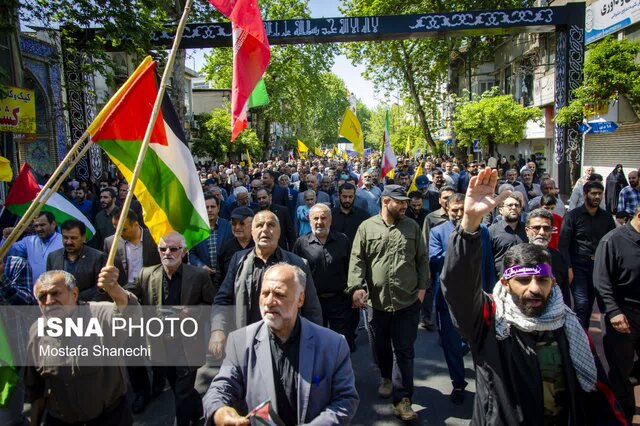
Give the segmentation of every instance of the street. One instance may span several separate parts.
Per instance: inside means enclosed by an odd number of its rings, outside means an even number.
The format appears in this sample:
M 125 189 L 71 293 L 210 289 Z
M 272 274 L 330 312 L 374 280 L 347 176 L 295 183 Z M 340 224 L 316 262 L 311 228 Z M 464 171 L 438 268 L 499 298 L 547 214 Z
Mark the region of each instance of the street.
M 467 425 L 471 417 L 475 385 L 472 358 L 470 354 L 465 357 L 468 386 L 464 405 L 457 406 L 450 403 L 449 396 L 452 389 L 441 347 L 438 344 L 438 333 L 419 329 L 415 347 L 416 351 L 413 407 L 418 412 L 419 418 L 411 424 L 418 425 Z M 393 417 L 392 401 L 379 398 L 377 392 L 379 381 L 379 373 L 373 362 L 365 330 L 361 328 L 358 333 L 356 352 L 351 355 L 356 377 L 356 386 L 360 396 L 360 404 L 352 424 L 365 426 L 388 425 L 401 425 L 405 423 Z M 135 426 L 165 426 L 173 423 L 174 413 L 172 394 L 167 385 L 166 391 L 150 403 L 144 413 L 136 416 Z M 206 391 L 208 384 L 217 371 L 217 367 L 202 367 L 198 373 L 197 388 L 202 395 Z

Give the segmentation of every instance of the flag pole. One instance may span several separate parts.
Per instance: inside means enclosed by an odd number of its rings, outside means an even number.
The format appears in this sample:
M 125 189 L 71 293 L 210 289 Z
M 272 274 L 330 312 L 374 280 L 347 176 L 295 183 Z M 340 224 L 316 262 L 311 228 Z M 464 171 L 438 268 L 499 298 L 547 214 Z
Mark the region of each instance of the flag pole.
M 41 208 L 48 200 L 59 188 L 62 183 L 82 157 L 87 153 L 91 146 L 91 142 L 87 143 L 79 153 L 75 153 L 89 135 L 86 130 L 69 151 L 65 157 L 39 192 L 19 221 L 13 229 L 0 248 L 0 258 L 4 258 L 13 244 L 29 225 L 31 221 L 39 212 Z
M 194 0 L 186 0 L 185 7 L 177 28 L 171 51 L 164 69 L 157 95 L 152 112 L 145 134 L 129 186 L 129 190 L 123 204 L 119 220 L 115 231 L 113 243 L 110 250 L 106 264 L 108 266 L 113 266 L 115 257 L 119 244 L 124 225 L 138 179 L 155 124 L 161 108 L 162 102 L 168 81 L 171 75 L 177 53 L 190 10 Z

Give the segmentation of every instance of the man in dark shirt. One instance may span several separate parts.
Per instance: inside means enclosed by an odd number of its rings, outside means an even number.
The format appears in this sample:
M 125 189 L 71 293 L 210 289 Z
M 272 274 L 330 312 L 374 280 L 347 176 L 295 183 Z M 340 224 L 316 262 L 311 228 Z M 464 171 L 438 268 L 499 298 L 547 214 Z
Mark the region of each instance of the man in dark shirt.
M 529 213 L 525 227 L 529 243 L 539 245 L 544 247 L 551 253 L 551 259 L 552 271 L 557 284 L 562 292 L 564 302 L 569 306 L 571 305 L 571 298 L 569 286 L 568 265 L 564 257 L 560 252 L 549 247 L 550 242 L 553 234 L 553 214 L 549 211 L 545 209 L 535 209 Z
M 203 399 L 206 424 L 225 425 L 229 424 L 248 425 L 250 420 L 242 417 L 250 410 L 267 400 L 273 401 L 271 407 L 281 419 L 283 425 L 314 424 L 322 425 L 349 424 L 356 411 L 359 400 L 347 345 L 343 337 L 332 331 L 310 322 L 299 315 L 299 311 L 305 302 L 305 288 L 308 276 L 299 268 L 291 265 L 277 264 L 266 270 L 261 286 L 259 301 L 263 320 L 230 334 L 224 362 Z
M 489 228 L 492 245 L 492 250 L 495 260 L 496 274 L 499 278 L 502 274 L 503 258 L 508 249 L 513 246 L 528 241 L 524 224 L 520 220 L 520 215 L 523 207 L 519 198 L 510 196 L 502 203 L 499 210 L 503 220 L 494 224 Z
M 354 185 L 350 183 L 345 183 L 339 187 L 339 205 L 331 210 L 332 215 L 331 230 L 337 232 L 345 234 L 351 244 L 355 236 L 357 230 L 361 223 L 369 217 L 368 212 L 354 206 L 356 189 Z
M 408 208 L 406 212 L 406 216 L 416 221 L 420 227 L 421 230 L 426 217 L 429 213 L 429 210 L 423 208 L 423 194 L 419 191 L 412 191 L 409 195 L 410 200 Z
M 256 192 L 258 206 L 253 210 L 256 212 L 267 210 L 273 212 L 277 217 L 280 224 L 281 232 L 278 244 L 283 250 L 292 250 L 296 237 L 295 229 L 288 209 L 283 205 L 278 205 L 273 203 L 273 195 L 268 193 L 264 188 Z
M 609 232 L 601 239 L 595 254 L 594 282 L 596 290 L 604 302 L 606 333 L 603 341 L 606 357 L 610 366 L 609 377 L 614 392 L 623 407 L 630 423 L 635 410 L 634 388 L 629 379 L 633 367 L 635 355 L 639 347 L 640 339 L 640 273 L 640 206 L 638 206 L 632 219 L 627 224 Z
M 309 216 L 312 232 L 298 238 L 294 247 L 293 252 L 308 261 L 312 274 L 322 309 L 323 325 L 345 336 L 350 347 L 353 351 L 353 336 L 351 324 L 351 297 L 346 293 L 350 252 L 350 244 L 345 235 L 330 230 L 332 217 L 330 208 L 323 204 L 317 204 L 311 208 Z
M 559 251 L 564 255 L 573 271 L 573 281 L 571 285 L 575 312 L 584 328 L 588 330 L 595 294 L 593 278 L 595 251 L 602 237 L 615 228 L 614 218 L 599 206 L 603 196 L 604 188 L 600 182 L 587 182 L 583 187 L 585 203 L 581 206 L 571 211 L 565 215 L 560 232 Z
M 92 245 L 97 249 L 101 249 L 103 246 L 105 238 L 109 237 L 115 233 L 115 229 L 112 223 L 112 216 L 116 206 L 116 192 L 111 188 L 105 188 L 100 191 L 99 197 L 101 209 L 95 216 L 94 224 L 96 232 L 92 240 Z
M 253 210 L 247 207 L 238 207 L 232 211 L 230 216 L 231 222 L 232 233 L 234 237 L 224 242 L 218 255 L 218 263 L 223 277 L 225 276 L 231 259 L 236 252 L 253 247 L 254 243 L 251 234 L 251 225 L 253 220 L 254 214 Z

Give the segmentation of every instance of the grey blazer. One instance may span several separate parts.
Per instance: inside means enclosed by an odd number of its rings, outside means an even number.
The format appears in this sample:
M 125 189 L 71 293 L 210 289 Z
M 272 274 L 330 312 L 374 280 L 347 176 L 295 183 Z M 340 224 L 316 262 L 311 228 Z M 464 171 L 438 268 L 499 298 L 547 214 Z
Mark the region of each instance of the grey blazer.
M 255 259 L 255 248 L 249 248 L 235 253 L 231 260 L 225 277 L 215 297 L 212 316 L 211 330 L 221 330 L 227 333 L 247 325 L 247 319 L 250 308 L 249 304 L 251 300 L 250 293 L 252 287 L 253 273 L 253 266 Z M 307 261 L 292 253 L 278 247 L 279 255 L 283 262 L 300 267 L 304 271 L 307 278 L 304 303 L 301 309 L 301 314 L 311 321 L 319 325 L 323 325 L 322 316 L 322 310 L 310 270 Z M 235 318 L 235 324 L 229 324 L 230 319 Z
M 73 274 L 76 280 L 79 291 L 79 299 L 83 301 L 109 301 L 111 300 L 105 292 L 100 291 L 96 285 L 101 268 L 106 264 L 107 257 L 104 253 L 91 247 L 84 245 L 75 266 L 75 270 Z M 65 270 L 65 249 L 63 248 L 49 253 L 46 263 L 46 270 Z M 122 276 L 121 264 L 115 263 L 120 272 L 119 281 L 120 285 L 126 284 L 126 277 Z
M 320 426 L 349 424 L 357 409 L 359 402 L 348 346 L 344 337 L 330 330 L 317 325 L 299 316 L 297 320 L 301 321 L 299 363 L 297 383 L 297 412 L 298 424 L 318 425 Z M 203 399 L 204 412 L 208 423 L 219 408 L 225 405 L 238 407 L 243 414 L 270 398 L 273 408 L 277 413 L 277 402 L 268 327 L 261 321 L 230 334 L 226 346 L 226 356 L 217 376 L 215 377 Z

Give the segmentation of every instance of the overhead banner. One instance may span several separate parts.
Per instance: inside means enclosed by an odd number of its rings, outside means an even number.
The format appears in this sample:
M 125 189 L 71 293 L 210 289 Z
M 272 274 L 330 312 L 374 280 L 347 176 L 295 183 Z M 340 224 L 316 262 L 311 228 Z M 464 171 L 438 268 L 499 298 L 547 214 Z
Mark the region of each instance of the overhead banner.
M 636 0 L 598 0 L 586 7 L 585 28 L 586 32 L 585 37 L 585 44 L 591 43 L 631 25 L 636 22 L 640 21 L 640 1 Z
M 33 90 L 26 89 L 9 86 L 5 86 L 6 91 L 0 100 L 0 132 L 8 132 L 15 133 L 32 134 L 36 133 L 35 97 Z

